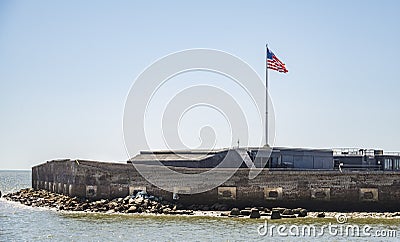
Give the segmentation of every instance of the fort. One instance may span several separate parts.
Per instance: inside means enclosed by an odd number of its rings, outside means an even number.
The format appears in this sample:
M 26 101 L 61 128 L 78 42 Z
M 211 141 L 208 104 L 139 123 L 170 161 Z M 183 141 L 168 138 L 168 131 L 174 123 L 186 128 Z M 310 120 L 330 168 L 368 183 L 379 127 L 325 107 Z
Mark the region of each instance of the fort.
M 339 211 L 397 211 L 400 197 L 400 154 L 386 153 L 380 150 L 351 149 L 333 150 L 329 149 L 261 148 L 254 148 L 235 148 L 210 151 L 195 150 L 183 151 L 143 151 L 126 162 L 104 162 L 66 159 L 49 161 L 32 168 L 32 188 L 43 189 L 53 192 L 92 200 L 109 199 L 131 195 L 142 190 L 166 200 L 173 200 L 175 195 L 179 195 L 179 202 L 185 205 L 197 204 L 210 205 L 217 203 L 222 203 L 232 207 L 259 206 L 282 206 L 291 208 L 300 207 L 312 210 Z M 164 190 L 147 181 L 138 171 L 137 167 L 144 166 L 149 167 L 160 166 L 156 161 L 174 171 L 185 174 L 198 174 L 213 169 L 221 173 L 235 170 L 232 176 L 220 185 L 208 191 L 194 194 L 188 194 L 191 188 L 183 181 L 171 181 L 163 172 L 167 169 L 154 169 L 153 176 L 160 180 L 164 179 L 173 186 L 174 192 Z M 250 169 L 256 169 L 259 173 L 255 178 L 249 179 Z M 224 166 L 219 166 L 225 158 Z

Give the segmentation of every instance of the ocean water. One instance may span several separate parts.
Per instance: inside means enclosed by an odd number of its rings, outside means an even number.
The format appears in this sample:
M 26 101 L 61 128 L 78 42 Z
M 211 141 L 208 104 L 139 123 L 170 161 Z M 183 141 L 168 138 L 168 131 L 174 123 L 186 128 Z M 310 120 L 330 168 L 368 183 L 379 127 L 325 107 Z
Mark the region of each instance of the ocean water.
M 271 241 L 308 241 L 312 240 L 325 241 L 398 241 L 400 237 L 400 219 L 369 219 L 349 220 L 348 225 L 357 226 L 362 230 L 365 226 L 369 226 L 369 233 L 360 233 L 360 237 L 350 229 L 348 233 L 339 230 L 341 225 L 334 219 L 285 219 L 272 221 L 263 219 L 246 219 L 198 217 L 186 216 L 123 215 L 59 212 L 44 208 L 32 208 L 13 202 L 0 199 L 0 241 Z M 16 191 L 22 188 L 30 187 L 31 175 L 30 171 L 0 171 L 0 190 L 3 194 Z M 316 235 L 300 232 L 307 226 L 314 226 L 316 230 Z M 324 233 L 320 233 L 322 227 L 330 224 L 338 226 L 337 231 L 333 229 L 330 233 L 327 227 L 323 229 Z M 278 231 L 279 226 L 285 228 L 280 235 Z M 396 232 L 394 236 L 389 234 L 391 230 Z

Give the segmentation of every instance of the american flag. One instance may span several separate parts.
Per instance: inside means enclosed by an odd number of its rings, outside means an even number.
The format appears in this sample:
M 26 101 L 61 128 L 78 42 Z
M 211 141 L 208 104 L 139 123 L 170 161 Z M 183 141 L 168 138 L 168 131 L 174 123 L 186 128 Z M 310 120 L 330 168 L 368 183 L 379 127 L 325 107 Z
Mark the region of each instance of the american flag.
M 287 73 L 288 71 L 286 68 L 284 63 L 278 59 L 272 51 L 267 48 L 267 68 L 270 69 L 280 72 Z

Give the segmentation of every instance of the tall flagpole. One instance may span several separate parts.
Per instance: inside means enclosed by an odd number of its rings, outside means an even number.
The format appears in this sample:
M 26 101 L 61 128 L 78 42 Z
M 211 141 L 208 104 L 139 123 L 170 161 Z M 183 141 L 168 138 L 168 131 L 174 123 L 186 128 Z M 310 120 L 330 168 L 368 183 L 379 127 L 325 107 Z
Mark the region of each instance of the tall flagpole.
M 267 57 L 265 61 L 266 61 L 266 78 L 265 76 L 266 82 L 266 108 L 265 125 L 265 146 L 268 147 L 269 147 L 268 134 L 268 44 L 266 44 L 266 53 Z

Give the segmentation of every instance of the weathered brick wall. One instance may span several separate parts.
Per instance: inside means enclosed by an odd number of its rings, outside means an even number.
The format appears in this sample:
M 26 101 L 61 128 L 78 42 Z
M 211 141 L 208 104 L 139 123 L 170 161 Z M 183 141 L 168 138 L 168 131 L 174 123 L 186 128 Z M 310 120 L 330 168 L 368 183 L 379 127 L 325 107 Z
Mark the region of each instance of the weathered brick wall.
M 398 202 L 400 198 L 400 172 L 371 171 L 367 172 L 347 172 L 315 170 L 311 171 L 289 170 L 272 170 L 264 169 L 255 179 L 249 179 L 249 169 L 239 169 L 231 178 L 218 187 L 203 193 L 191 195 L 180 194 L 180 202 L 187 204 L 204 204 L 211 205 L 215 203 L 224 203 L 234 206 L 273 206 L 302 207 L 318 210 L 357 210 L 361 211 L 376 210 L 399 210 Z M 124 197 L 136 190 L 145 190 L 149 193 L 168 200 L 172 200 L 172 193 L 158 188 L 146 181 L 131 164 L 94 162 L 95 161 L 75 161 L 68 160 L 48 162 L 32 168 L 32 187 L 38 189 L 44 189 L 69 195 L 93 199 Z M 174 168 L 177 172 L 188 173 L 200 173 L 208 169 L 184 168 Z M 178 188 L 188 187 L 181 181 L 168 181 Z M 154 176 L 158 179 L 169 179 L 158 171 Z M 221 169 L 220 172 L 227 172 L 229 169 Z

